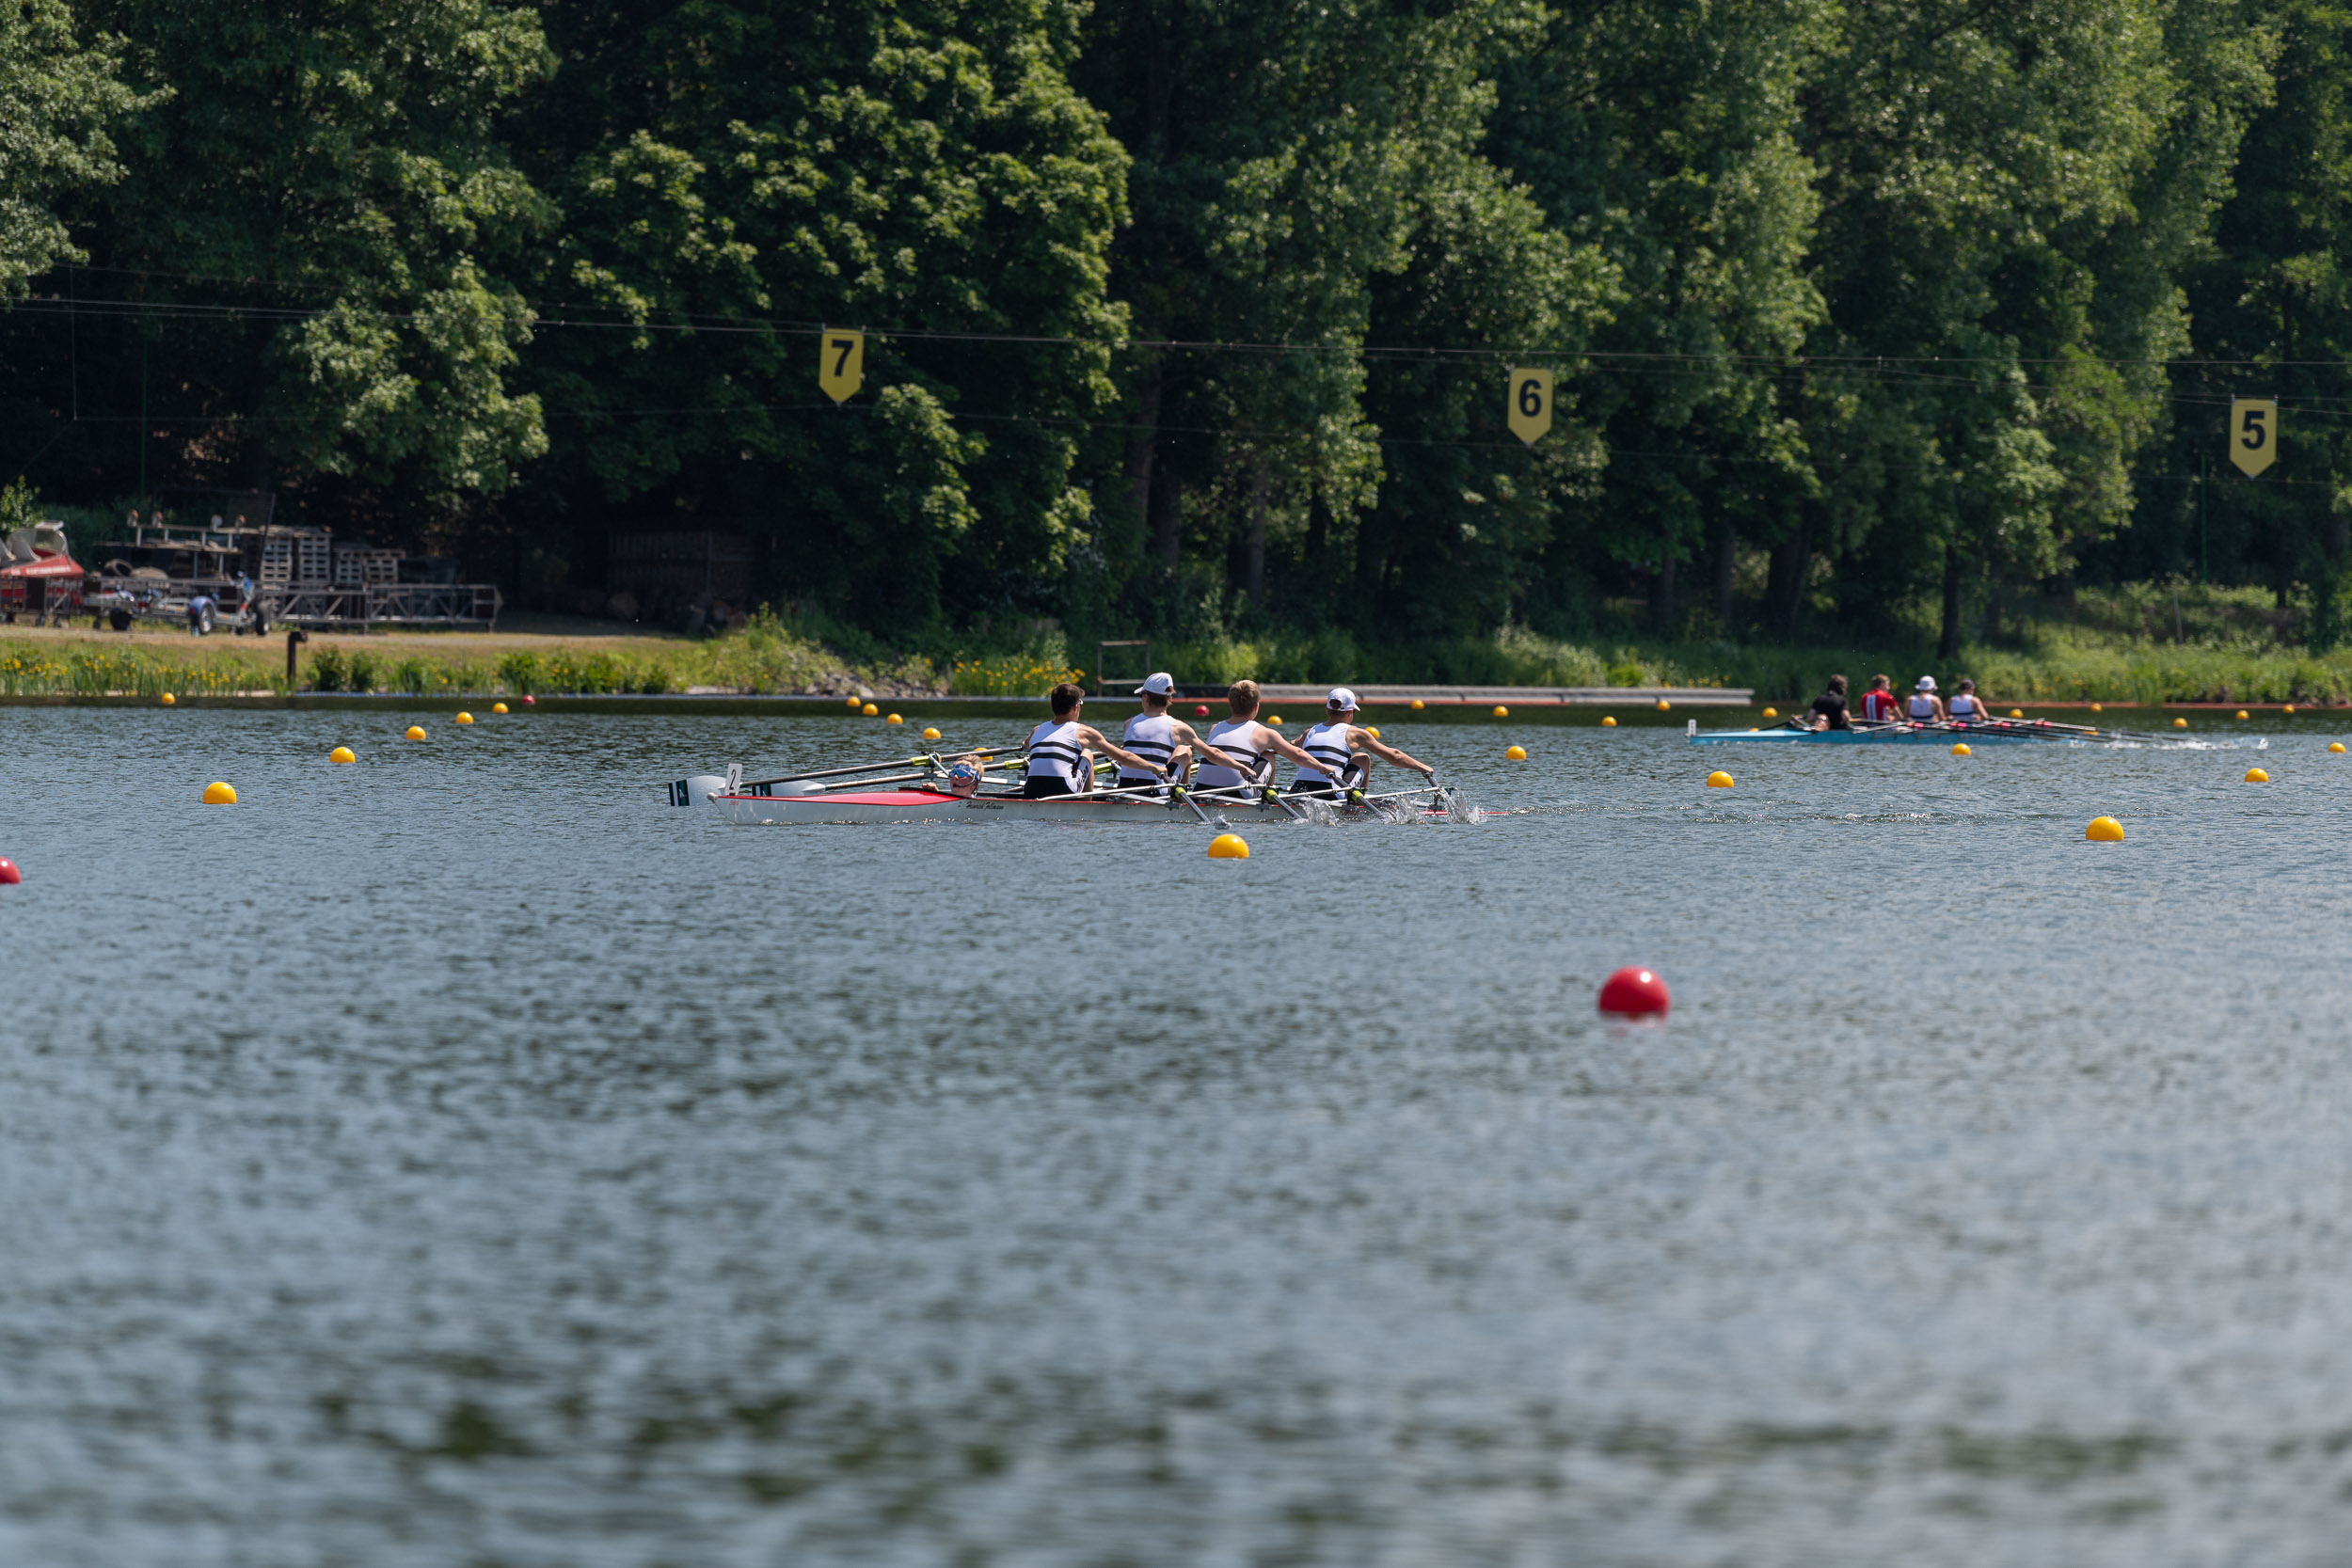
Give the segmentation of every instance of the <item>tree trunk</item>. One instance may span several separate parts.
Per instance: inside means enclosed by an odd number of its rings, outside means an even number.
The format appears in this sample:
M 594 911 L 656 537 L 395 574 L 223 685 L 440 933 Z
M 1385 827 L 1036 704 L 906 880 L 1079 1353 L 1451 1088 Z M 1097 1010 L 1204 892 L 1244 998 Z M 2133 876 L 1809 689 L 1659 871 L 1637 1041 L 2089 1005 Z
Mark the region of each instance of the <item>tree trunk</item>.
M 2002 575 L 1995 571 L 1990 580 L 1986 611 L 1986 626 L 1985 638 L 1988 642 L 1995 641 L 2001 637 L 2004 610 L 2004 580 Z
M 1245 591 L 1253 603 L 1264 604 L 1264 566 L 1268 522 L 1268 499 L 1269 474 L 1266 461 L 1262 453 L 1253 457 L 1250 483 L 1251 492 L 1250 524 L 1245 556 Z
M 1775 629 L 1783 639 L 1794 639 L 1799 623 L 1810 564 L 1809 518 L 1801 511 L 1790 537 L 1775 549 L 1773 563 L 1774 588 L 1772 616 Z
M 1150 493 L 1150 518 L 1152 556 L 1163 567 L 1172 571 L 1179 562 L 1182 541 L 1182 486 L 1168 466 L 1154 464 Z
M 1960 578 L 1956 544 L 1947 540 L 1946 544 L 1942 583 L 1942 606 L 1938 657 L 1948 661 L 1958 657 L 1959 648 Z
M 1139 432 L 1128 444 L 1126 468 L 1131 502 L 1137 523 L 1148 529 L 1151 525 L 1152 488 L 1156 456 L 1158 420 L 1164 372 L 1161 360 L 1155 356 L 1143 367 L 1137 418 Z M 1159 553 L 1160 540 L 1153 538 L 1154 555 Z
M 1671 635 L 1675 622 L 1675 588 L 1676 560 L 1672 549 L 1662 552 L 1661 565 L 1653 577 L 1651 608 L 1654 632 L 1661 636 Z
M 1727 527 L 1718 540 L 1715 554 L 1713 590 L 1716 614 L 1726 633 L 1732 628 L 1733 594 L 1737 550 L 1736 534 Z

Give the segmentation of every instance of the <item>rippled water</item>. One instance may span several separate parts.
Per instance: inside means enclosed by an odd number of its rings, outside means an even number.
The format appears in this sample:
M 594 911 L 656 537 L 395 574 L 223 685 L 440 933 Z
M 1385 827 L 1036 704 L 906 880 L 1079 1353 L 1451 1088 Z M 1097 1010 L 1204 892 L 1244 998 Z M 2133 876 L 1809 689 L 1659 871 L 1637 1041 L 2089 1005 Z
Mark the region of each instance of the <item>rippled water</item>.
M 1505 815 L 1482 824 L 1253 829 L 1248 863 L 1207 862 L 1200 829 L 1021 826 L 738 830 L 660 804 L 660 782 L 729 762 L 819 764 L 878 744 L 855 721 L 535 714 L 455 730 L 442 714 L 0 711 L 8 952 L 0 1121 L 0 1561 L 46 1565 L 578 1564 L 2319 1564 L 2344 1561 L 2352 1503 L 2352 1067 L 2344 825 L 2352 769 L 2315 729 L 2273 734 L 2268 751 L 1696 752 L 1664 730 L 1395 729 Z M 1626 961 L 1655 965 L 1676 990 L 1662 1027 L 1598 1021 L 1597 982 Z M 2124 820 L 2124 845 L 2080 841 L 2099 812 Z M 196 804 L 210 778 L 236 784 L 242 805 Z

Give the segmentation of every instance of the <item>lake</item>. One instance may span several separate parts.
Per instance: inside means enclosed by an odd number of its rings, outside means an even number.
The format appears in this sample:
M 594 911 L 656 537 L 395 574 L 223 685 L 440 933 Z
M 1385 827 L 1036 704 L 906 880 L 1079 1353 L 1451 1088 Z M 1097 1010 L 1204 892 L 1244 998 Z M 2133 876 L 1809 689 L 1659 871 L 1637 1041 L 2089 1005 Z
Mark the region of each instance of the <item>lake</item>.
M 1209 862 L 1198 825 L 736 829 L 661 802 L 664 781 L 741 761 L 754 776 L 898 750 L 874 720 L 547 713 L 452 725 L 450 704 L 356 712 L 0 709 L 7 974 L 0 1097 L 0 1561 L 81 1568 L 358 1565 L 1648 1565 L 2339 1564 L 2352 1516 L 2352 925 L 2345 856 L 2352 765 L 2315 723 L 2197 721 L 2209 750 L 1689 748 L 1675 730 L 1382 724 L 1498 814 L 1482 823 L 1249 827 L 1250 860 Z M 1623 963 L 1654 966 L 1675 990 L 1664 1023 L 1603 1021 L 1594 992 Z M 949 742 L 1010 739 L 1022 725 L 964 720 Z M 2125 823 L 2124 844 L 2082 842 L 2100 813 Z

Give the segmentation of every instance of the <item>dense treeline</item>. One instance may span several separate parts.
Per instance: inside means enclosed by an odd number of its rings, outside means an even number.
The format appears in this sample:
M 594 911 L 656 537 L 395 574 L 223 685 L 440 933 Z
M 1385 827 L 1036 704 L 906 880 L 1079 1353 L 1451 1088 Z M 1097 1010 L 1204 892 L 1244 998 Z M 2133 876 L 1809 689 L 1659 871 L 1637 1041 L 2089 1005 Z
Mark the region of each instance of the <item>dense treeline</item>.
M 113 508 L 158 483 L 275 488 L 291 513 L 467 560 L 526 595 L 595 576 L 606 529 L 664 517 L 742 525 L 765 540 L 769 592 L 843 624 L 904 638 L 1034 622 L 1200 641 L 1272 626 L 1382 641 L 1633 625 L 1681 638 L 1820 638 L 1827 629 L 1996 638 L 2027 599 L 2175 574 L 2265 586 L 2325 644 L 2345 620 L 2352 315 L 2352 8 L 2325 0 L 1400 0 L 548 1 L 0 0 L 0 464 L 52 502 Z M 2283 458 L 2256 483 L 2220 463 L 2231 396 L 2280 398 Z M 1533 449 L 1504 429 L 1504 374 L 1514 364 L 1556 371 L 1558 420 Z M 826 324 L 868 331 L 864 390 L 840 408 L 818 394 L 816 333 Z

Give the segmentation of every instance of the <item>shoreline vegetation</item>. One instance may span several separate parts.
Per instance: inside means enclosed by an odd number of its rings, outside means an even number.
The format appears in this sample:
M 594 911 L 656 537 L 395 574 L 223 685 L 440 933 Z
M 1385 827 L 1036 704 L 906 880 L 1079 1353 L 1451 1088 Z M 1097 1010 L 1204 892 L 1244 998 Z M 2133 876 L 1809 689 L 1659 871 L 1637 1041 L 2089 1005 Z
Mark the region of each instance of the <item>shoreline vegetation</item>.
M 1857 689 L 1885 673 L 1901 690 L 1928 673 L 1947 688 L 1966 674 L 1995 702 L 2243 703 L 2342 705 L 2352 702 L 2352 648 L 2318 656 L 2285 644 L 2247 590 L 2155 595 L 2163 615 L 2143 615 L 2146 589 L 2081 599 L 2069 618 L 2021 622 L 2006 641 L 1964 643 L 1957 659 L 1934 658 L 1931 642 L 1793 646 L 1629 639 L 1599 646 L 1509 628 L 1495 636 L 1362 645 L 1342 632 L 1156 645 L 1151 662 L 1190 684 L 1248 677 L 1275 682 L 1516 686 L 1753 688 L 1759 703 L 1803 702 L 1838 672 Z M 1023 647 L 985 654 L 843 647 L 816 629 L 762 610 L 739 629 L 709 639 L 432 633 L 370 637 L 318 634 L 299 653 L 290 685 L 280 641 L 0 627 L 0 695 L 280 694 L 301 691 L 463 696 L 700 693 L 886 697 L 1040 695 L 1059 680 L 1089 677 L 1058 631 L 1033 633 Z

